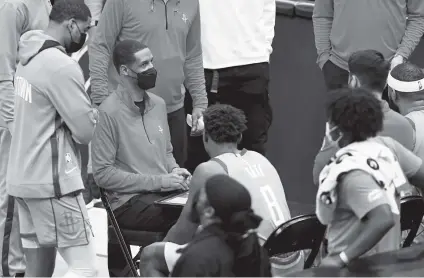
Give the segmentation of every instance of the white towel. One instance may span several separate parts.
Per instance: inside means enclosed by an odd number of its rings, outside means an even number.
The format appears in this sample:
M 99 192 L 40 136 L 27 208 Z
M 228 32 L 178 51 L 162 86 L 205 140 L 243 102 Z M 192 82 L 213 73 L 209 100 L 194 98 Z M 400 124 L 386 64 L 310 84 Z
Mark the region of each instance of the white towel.
M 407 181 L 396 157 L 389 148 L 377 142 L 370 140 L 362 142 L 353 143 L 343 148 L 338 151 L 330 164 L 329 164 L 321 171 L 319 179 L 320 183 L 316 199 L 316 214 L 322 224 L 327 225 L 332 221 L 338 200 L 336 187 L 342 174 L 355 170 L 361 170 L 369 173 L 380 186 L 386 190 L 386 194 L 394 197 L 397 188 L 405 184 Z M 399 214 L 396 202 L 393 197 L 388 199 L 394 202 L 391 206 L 393 212 Z

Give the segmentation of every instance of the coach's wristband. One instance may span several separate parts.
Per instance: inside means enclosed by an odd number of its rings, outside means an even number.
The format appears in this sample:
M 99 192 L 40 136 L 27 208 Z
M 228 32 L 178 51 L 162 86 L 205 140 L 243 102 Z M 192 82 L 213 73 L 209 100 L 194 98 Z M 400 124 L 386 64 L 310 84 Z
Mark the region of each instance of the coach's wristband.
M 346 265 L 349 263 L 349 260 L 345 252 L 341 252 L 339 256 L 342 262 Z

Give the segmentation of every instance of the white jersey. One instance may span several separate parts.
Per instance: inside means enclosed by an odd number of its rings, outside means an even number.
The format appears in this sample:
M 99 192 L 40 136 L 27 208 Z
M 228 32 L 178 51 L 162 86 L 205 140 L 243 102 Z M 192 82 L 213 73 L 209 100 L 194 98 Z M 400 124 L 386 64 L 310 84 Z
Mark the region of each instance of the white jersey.
M 258 230 L 258 234 L 262 240 L 266 240 L 276 227 L 292 218 L 290 214 L 285 195 L 285 192 L 278 173 L 272 164 L 262 155 L 253 151 L 242 150 L 239 154 L 229 153 L 223 154 L 211 159 L 221 165 L 226 171 L 230 177 L 236 180 L 244 186 L 250 193 L 252 200 L 252 208 L 263 220 Z

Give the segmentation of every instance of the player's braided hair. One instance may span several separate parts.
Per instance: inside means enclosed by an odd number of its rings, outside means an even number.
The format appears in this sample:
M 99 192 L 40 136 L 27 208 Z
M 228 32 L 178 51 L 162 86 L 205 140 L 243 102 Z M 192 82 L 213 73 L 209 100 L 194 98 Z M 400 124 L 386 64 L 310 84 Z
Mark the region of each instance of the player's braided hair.
M 221 104 L 217 104 L 209 107 L 204 113 L 205 133 L 209 135 L 212 140 L 217 143 L 237 143 L 240 139 L 242 133 L 247 129 L 246 122 L 246 118 L 244 112 L 230 105 Z

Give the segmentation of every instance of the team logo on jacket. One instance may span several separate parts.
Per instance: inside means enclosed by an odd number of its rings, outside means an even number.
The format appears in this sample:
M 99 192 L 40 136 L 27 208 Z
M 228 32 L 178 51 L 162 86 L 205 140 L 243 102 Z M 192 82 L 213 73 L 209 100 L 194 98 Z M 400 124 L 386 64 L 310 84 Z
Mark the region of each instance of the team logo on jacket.
M 184 23 L 187 23 L 188 19 L 188 16 L 187 18 L 186 14 L 183 13 L 182 15 L 182 19 Z
M 159 132 L 163 134 L 163 130 L 161 126 L 158 126 L 158 128 Z

